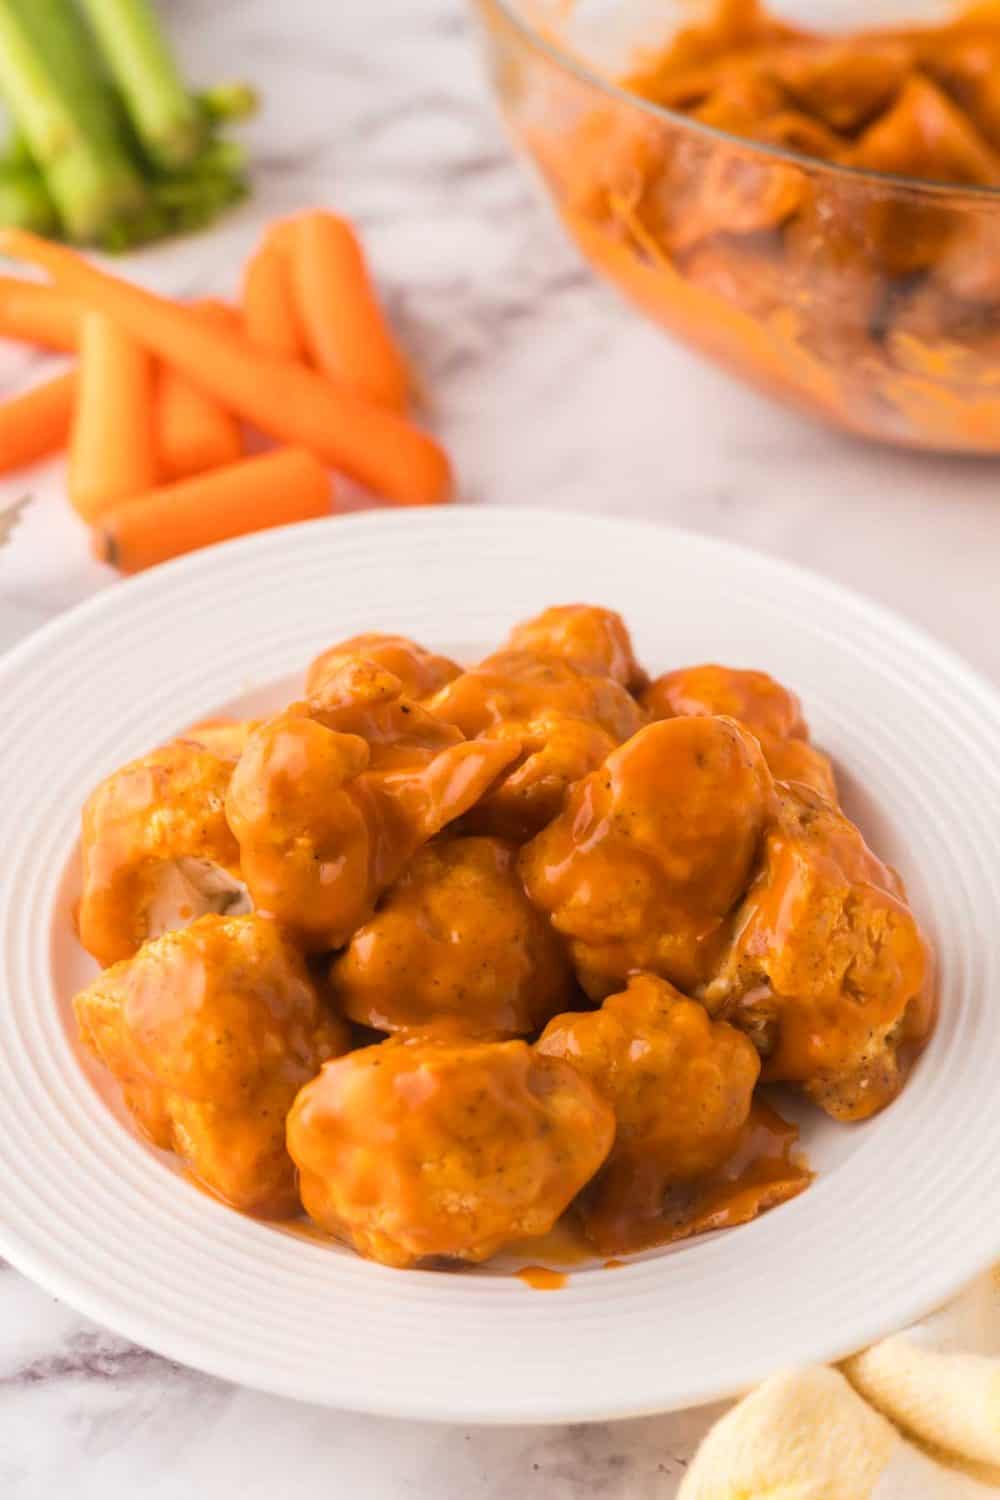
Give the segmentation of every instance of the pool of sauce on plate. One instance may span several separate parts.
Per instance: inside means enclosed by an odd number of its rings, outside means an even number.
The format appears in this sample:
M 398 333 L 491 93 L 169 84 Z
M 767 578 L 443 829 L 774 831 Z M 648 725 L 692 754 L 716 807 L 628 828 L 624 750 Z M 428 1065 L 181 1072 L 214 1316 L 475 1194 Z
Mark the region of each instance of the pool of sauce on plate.
M 595 1252 L 587 1242 L 580 1223 L 571 1209 L 545 1234 L 513 1242 L 505 1248 L 504 1253 L 506 1257 L 523 1258 L 527 1261 L 554 1262 L 563 1268 L 576 1266 L 594 1260 Z
M 505 1255 L 532 1257 L 530 1262 L 511 1273 L 534 1290 L 556 1290 L 565 1286 L 569 1280 L 568 1271 L 575 1267 L 586 1265 L 590 1269 L 616 1269 L 626 1264 L 624 1260 L 610 1259 L 602 1264 L 597 1260 L 593 1246 L 588 1242 L 576 1213 L 571 1208 L 545 1235 L 518 1242 L 506 1248 Z M 554 1262 L 553 1266 L 539 1261 Z
M 754 1100 L 738 1149 L 720 1168 L 690 1183 L 681 1182 L 670 1185 L 665 1192 L 660 1212 L 654 1218 L 625 1212 L 594 1219 L 595 1238 L 607 1252 L 626 1254 L 669 1244 L 695 1235 L 742 1224 L 802 1191 L 813 1177 L 798 1148 L 798 1129 L 760 1099 Z

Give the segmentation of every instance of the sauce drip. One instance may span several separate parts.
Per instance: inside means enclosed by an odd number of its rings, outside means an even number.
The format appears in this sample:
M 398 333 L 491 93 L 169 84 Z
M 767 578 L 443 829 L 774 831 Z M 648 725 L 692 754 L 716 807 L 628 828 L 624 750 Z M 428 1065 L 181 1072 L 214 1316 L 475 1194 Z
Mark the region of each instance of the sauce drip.
M 567 1274 L 539 1265 L 529 1265 L 516 1272 L 515 1276 L 526 1285 L 535 1290 L 547 1291 L 561 1289 L 567 1284 Z

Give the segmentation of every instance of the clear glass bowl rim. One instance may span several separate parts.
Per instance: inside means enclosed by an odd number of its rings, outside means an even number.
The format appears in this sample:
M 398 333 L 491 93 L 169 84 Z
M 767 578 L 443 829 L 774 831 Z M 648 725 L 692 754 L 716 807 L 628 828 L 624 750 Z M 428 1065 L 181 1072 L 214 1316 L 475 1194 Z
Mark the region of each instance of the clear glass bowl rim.
M 751 140 L 699 121 L 630 92 L 595 70 L 543 34 L 521 14 L 518 0 L 477 0 L 481 4 L 495 8 L 520 38 L 545 60 L 608 97 L 672 127 L 727 144 L 746 154 L 798 167 L 814 175 L 827 175 L 885 192 L 892 190 L 950 201 L 967 199 L 979 206 L 1000 204 L 1000 187 L 936 182 L 923 178 L 880 172 L 822 160 L 788 148 Z

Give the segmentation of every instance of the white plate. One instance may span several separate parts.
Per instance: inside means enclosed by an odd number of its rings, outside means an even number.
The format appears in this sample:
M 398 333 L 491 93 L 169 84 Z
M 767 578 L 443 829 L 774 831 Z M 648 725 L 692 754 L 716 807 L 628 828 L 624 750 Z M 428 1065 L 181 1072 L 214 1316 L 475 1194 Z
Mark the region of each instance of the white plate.
M 1000 700 L 960 661 L 899 620 L 816 577 L 744 550 L 686 533 L 560 513 L 454 510 L 372 514 L 274 531 L 173 564 L 104 594 L 41 632 L 0 664 L 3 735 L 0 757 L 0 1056 L 0 1252 L 51 1291 L 126 1337 L 224 1378 L 339 1407 L 424 1418 L 503 1423 L 600 1419 L 674 1408 L 731 1394 L 787 1364 L 839 1357 L 930 1309 L 1000 1253 L 1000 1058 L 997 852 L 1000 848 Z M 878 849 L 902 868 L 939 951 L 942 1012 L 937 1035 L 900 1100 L 874 1122 L 849 1128 L 811 1116 L 804 1135 L 820 1179 L 805 1195 L 744 1227 L 616 1269 L 582 1268 L 561 1291 L 541 1294 L 506 1274 L 401 1273 L 241 1217 L 206 1198 L 121 1125 L 74 1049 L 66 1002 L 88 971 L 70 932 L 78 806 L 92 784 L 116 765 L 224 705 L 266 703 L 327 642 L 366 629 L 402 630 L 440 649 L 471 656 L 498 641 L 512 622 L 551 602 L 588 599 L 622 609 L 651 669 L 709 658 L 767 668 L 802 692 L 816 738 L 834 754 L 851 808 Z

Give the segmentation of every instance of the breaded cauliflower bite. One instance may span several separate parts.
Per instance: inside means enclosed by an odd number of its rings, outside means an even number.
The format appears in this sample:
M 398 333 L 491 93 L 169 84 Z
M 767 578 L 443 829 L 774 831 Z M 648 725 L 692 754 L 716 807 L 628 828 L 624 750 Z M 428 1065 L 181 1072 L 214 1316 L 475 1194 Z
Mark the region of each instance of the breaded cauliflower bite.
M 546 918 L 529 903 L 517 874 L 515 846 L 500 840 L 484 837 L 446 837 L 422 848 L 383 900 L 375 916 L 355 933 L 348 947 L 332 964 L 331 981 L 343 1010 L 351 1019 L 381 1031 L 416 1029 L 449 1016 L 477 1031 L 511 1037 L 536 1032 L 552 1015 L 569 1004 L 574 992 L 573 975 L 563 948 Z
M 358 659 L 326 679 L 320 692 L 259 727 L 252 735 L 231 779 L 225 811 L 239 845 L 242 869 L 256 909 L 287 925 L 304 945 L 316 951 L 342 946 L 372 913 L 377 897 L 393 884 L 417 850 L 448 823 L 470 809 L 521 751 L 517 741 L 465 741 L 460 731 L 438 719 L 403 694 L 400 680 L 370 661 Z
M 461 673 L 461 667 L 447 657 L 436 654 L 405 636 L 373 632 L 354 636 L 327 649 L 311 662 L 306 675 L 306 695 L 311 696 L 321 692 L 329 679 L 337 676 L 344 666 L 361 659 L 371 661 L 399 679 L 404 694 L 419 701 L 427 698 Z
M 710 663 L 675 670 L 656 677 L 643 694 L 644 703 L 655 719 L 694 715 L 721 715 L 736 719 L 758 736 L 762 734 L 781 740 L 807 737 L 807 729 L 798 697 L 764 671 L 738 669 Z
M 710 977 L 725 937 L 725 921 L 748 887 L 775 790 L 757 740 L 730 718 L 688 717 L 648 725 L 608 757 L 604 765 L 573 788 L 561 815 L 521 851 L 520 868 L 530 900 L 550 915 L 555 929 L 567 939 L 578 978 L 592 998 L 600 999 L 617 989 L 638 969 L 655 973 L 688 990 Z
M 622 616 L 614 611 L 593 605 L 573 604 L 547 608 L 538 615 L 513 627 L 504 649 L 563 659 L 584 673 L 611 678 L 632 692 L 640 691 L 648 679 L 635 657 L 630 634 Z
M 285 1146 L 285 1117 L 299 1089 L 317 1074 L 323 1063 L 347 1050 L 349 1029 L 322 1005 L 302 959 L 271 923 L 252 915 L 229 918 L 208 915 L 188 927 L 146 943 L 134 957 L 112 966 L 75 998 L 74 1007 L 81 1039 L 121 1083 L 124 1099 L 138 1124 L 157 1146 L 177 1152 L 195 1177 L 217 1197 L 244 1211 L 278 1217 L 299 1211 L 294 1168 Z
M 561 1059 L 539 1056 L 526 1042 L 447 1042 L 394 1038 L 335 1061 L 301 1091 L 288 1117 L 288 1148 L 299 1169 L 303 1205 L 314 1221 L 368 1257 L 400 1268 L 440 1258 L 471 1262 L 483 1261 L 511 1241 L 546 1233 L 607 1156 L 614 1134 L 613 1111 L 583 1075 Z
M 564 1059 L 586 1075 L 613 1106 L 616 1120 L 615 1143 L 606 1163 L 581 1198 L 581 1214 L 588 1237 L 601 1254 L 618 1254 L 683 1230 L 684 1187 L 717 1171 L 734 1155 L 748 1121 L 761 1063 L 751 1042 L 731 1025 L 711 1020 L 704 1007 L 654 975 L 634 975 L 624 992 L 607 997 L 599 1011 L 559 1015 L 549 1022 L 536 1047 L 541 1054 Z
M 238 761 L 246 746 L 250 735 L 260 721 L 252 720 L 239 721 L 224 717 L 218 717 L 197 722 L 176 738 L 180 741 L 194 743 L 224 761 L 234 764 Z
M 765 838 L 762 867 L 734 921 L 732 942 L 704 995 L 709 1008 L 748 1032 L 764 1057 L 764 1079 L 798 1084 L 827 1113 L 840 1120 L 864 1119 L 885 1106 L 902 1088 L 909 1062 L 929 1033 L 934 1018 L 929 953 L 898 876 L 874 856 L 853 824 L 809 789 L 791 786 L 781 789 L 778 815 Z
M 82 816 L 83 889 L 78 914 L 80 942 L 104 966 L 133 955 L 144 941 L 210 912 L 247 910 L 249 904 L 242 881 L 238 846 L 225 818 L 225 797 L 234 766 L 194 741 L 176 741 L 124 766 L 103 781 L 86 801 Z
M 622 685 L 608 676 L 583 672 L 567 660 L 523 650 L 503 650 L 458 677 L 428 702 L 435 715 L 459 728 L 467 737 L 514 738 L 522 747 L 522 753 L 490 795 L 483 800 L 465 826 L 474 831 L 522 841 L 537 832 L 561 810 L 568 788 L 604 760 L 611 750 L 634 733 L 645 720 L 636 702 Z
M 809 741 L 802 739 L 774 740 L 759 736 L 769 766 L 776 780 L 788 783 L 798 783 L 807 787 L 836 807 L 839 801 L 839 794 L 833 765 L 828 756 Z
M 642 705 L 654 721 L 689 715 L 724 715 L 734 718 L 752 731 L 759 741 L 776 780 L 804 782 L 836 805 L 838 798 L 833 767 L 828 757 L 809 742 L 809 734 L 798 697 L 765 672 L 730 668 L 712 663 L 676 669 L 655 679 L 641 695 Z

